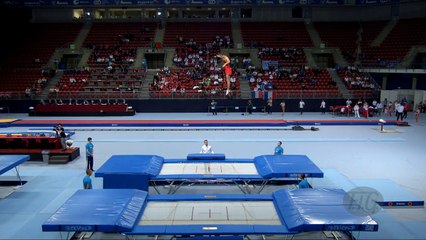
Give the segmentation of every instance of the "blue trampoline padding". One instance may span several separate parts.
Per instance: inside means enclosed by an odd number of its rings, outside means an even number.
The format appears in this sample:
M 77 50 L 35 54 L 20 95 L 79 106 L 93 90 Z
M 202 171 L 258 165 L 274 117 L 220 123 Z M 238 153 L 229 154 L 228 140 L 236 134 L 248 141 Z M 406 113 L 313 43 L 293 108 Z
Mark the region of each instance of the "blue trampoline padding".
M 103 173 L 103 188 L 108 189 L 136 189 L 146 191 L 150 190 L 149 189 L 149 182 L 150 178 L 147 174 L 129 173 Z
M 103 177 L 104 173 L 125 174 L 141 174 L 149 176 L 157 176 L 160 172 L 163 165 L 164 158 L 156 155 L 113 155 L 96 171 L 95 176 L 98 177 Z
M 120 189 L 93 189 L 91 190 L 79 190 L 64 203 L 42 226 L 42 231 L 80 231 L 103 232 L 122 232 L 129 231 L 133 228 L 137 221 L 147 198 L 147 192 L 138 190 Z
M 178 240 L 244 240 L 244 237 L 242 236 L 204 236 L 200 237 L 193 237 L 185 238 L 187 237 L 182 238 L 178 238 Z
M 221 153 L 204 154 L 200 153 L 191 153 L 187 155 L 187 160 L 224 160 L 226 159 L 225 154 Z
M 363 211 L 361 207 L 354 207 L 354 202 L 347 199 L 351 199 L 343 189 L 324 189 L 319 188 L 315 189 L 296 189 L 288 191 L 284 190 L 279 190 L 273 193 L 275 206 L 279 209 L 278 213 L 287 226 L 290 231 L 306 232 L 309 231 L 378 231 L 378 225 L 368 214 Z
M 0 175 L 8 171 L 30 159 L 30 156 L 28 155 L 0 155 Z
M 322 171 L 305 155 L 262 155 L 254 158 L 254 162 L 259 174 L 265 178 L 284 178 L 297 177 L 301 174 L 304 173 L 307 177 L 322 178 L 324 175 Z

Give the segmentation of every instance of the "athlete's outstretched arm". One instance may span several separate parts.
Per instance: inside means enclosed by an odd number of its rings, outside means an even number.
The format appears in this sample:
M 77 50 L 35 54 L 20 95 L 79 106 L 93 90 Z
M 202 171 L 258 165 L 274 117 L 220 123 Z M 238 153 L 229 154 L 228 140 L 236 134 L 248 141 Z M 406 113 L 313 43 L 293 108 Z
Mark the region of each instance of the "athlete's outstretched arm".
M 226 57 L 228 56 L 222 54 L 218 54 L 217 57 L 221 58 L 224 63 L 223 66 L 224 68 L 228 63 L 229 65 L 230 61 L 229 57 Z

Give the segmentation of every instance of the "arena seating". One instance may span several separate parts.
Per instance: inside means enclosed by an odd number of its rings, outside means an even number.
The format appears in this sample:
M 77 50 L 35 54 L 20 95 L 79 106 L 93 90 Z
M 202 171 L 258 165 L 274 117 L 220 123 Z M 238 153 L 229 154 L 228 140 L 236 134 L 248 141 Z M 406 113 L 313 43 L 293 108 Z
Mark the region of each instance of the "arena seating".
M 368 74 L 360 72 L 356 69 L 351 70 L 345 69 L 339 69 L 338 73 L 340 77 L 346 86 L 351 92 L 355 98 L 371 98 L 373 95 L 373 91 L 375 88 L 374 83 L 372 83 Z M 371 84 L 373 84 L 373 87 L 371 87 Z
M 41 24 L 30 24 L 27 29 L 21 30 L 27 33 L 22 45 L 9 57 L 8 62 L 9 65 L 15 68 L 39 68 L 48 62 L 52 56 L 56 48 L 68 48 L 69 44 L 73 43 L 79 32 L 82 27 L 82 23 L 45 23 Z
M 94 22 L 83 45 L 93 50 L 88 62 L 87 70 L 72 74 L 66 70 L 64 75 L 50 93 L 49 98 L 75 99 L 111 98 L 136 98 L 141 96 L 145 70 L 132 68 L 138 47 L 153 47 L 153 42 L 158 22 L 122 22 L 118 23 L 106 22 Z M 405 55 L 411 46 L 425 43 L 426 31 L 421 28 L 426 22 L 426 18 L 399 20 L 395 27 L 379 47 L 371 47 L 372 42 L 388 22 L 384 21 L 370 22 L 317 22 L 313 24 L 322 39 L 328 46 L 340 48 L 349 63 L 354 62 L 357 39 L 361 41 L 361 63 L 365 66 L 379 66 L 384 67 L 395 66 Z M 40 77 L 41 66 L 47 63 L 56 48 L 69 46 L 75 39 L 82 27 L 82 23 L 66 23 L 62 24 L 29 24 L 29 37 L 25 41 L 27 45 L 8 61 L 20 67 L 10 70 L 0 69 L 0 77 L 7 80 L 0 82 L 0 99 L 8 99 L 17 92 L 23 95 L 28 88 L 39 94 L 43 88 L 37 83 Z M 312 42 L 303 22 L 244 22 L 240 22 L 243 41 L 245 46 L 258 48 L 260 60 L 277 61 L 280 66 L 291 72 L 306 64 L 303 47 L 312 47 Z M 168 22 L 165 26 L 164 46 L 176 47 L 176 56 L 183 58 L 194 52 L 199 52 L 198 46 L 214 45 L 206 54 L 202 55 L 203 59 L 208 61 L 221 50 L 213 42 L 216 37 L 232 36 L 232 26 L 230 22 Z M 173 72 L 172 76 L 160 75 L 166 79 L 167 84 L 160 89 L 151 85 L 149 89 L 151 98 L 163 97 L 200 98 L 217 96 L 222 97 L 227 84 L 223 82 L 206 87 L 202 83 L 213 74 L 219 73 L 217 69 L 209 69 L 197 77 L 185 74 L 186 69 L 181 72 Z M 287 97 L 339 97 L 340 93 L 328 74 L 323 71 L 320 75 L 312 76 L 309 69 L 302 78 L 293 79 L 287 74 L 270 78 L 268 74 L 263 73 L 261 80 L 271 81 L 273 89 Z M 358 88 L 347 85 L 355 98 L 372 97 L 372 89 Z M 240 96 L 240 84 L 238 80 L 231 85 L 237 96 Z M 197 69 L 198 62 L 187 65 L 175 64 L 179 67 L 189 67 Z M 187 45 L 187 41 L 193 41 L 197 45 Z M 251 83 L 251 90 L 255 90 L 256 83 Z M 31 67 L 31 70 L 21 69 L 21 67 Z M 339 72 L 341 78 L 346 76 Z M 357 78 L 358 74 L 350 77 Z M 70 81 L 71 77 L 75 82 Z
M 268 22 L 264 23 L 260 22 L 241 22 L 241 30 L 245 46 L 248 47 L 254 47 L 259 48 L 259 56 L 261 60 L 270 60 L 279 62 L 280 66 L 289 67 L 298 67 L 305 64 L 306 61 L 303 50 L 304 47 L 311 47 L 312 43 L 303 23 L 277 22 Z
M 424 27 L 426 23 L 426 18 L 418 18 L 416 19 L 403 19 L 399 20 L 397 24 L 389 34 L 382 44 L 378 47 L 373 47 L 365 49 L 364 53 L 365 52 L 370 55 L 371 60 L 369 61 L 363 60 L 364 64 L 370 66 L 393 67 L 401 61 L 412 47 L 410 46 L 426 44 L 426 30 Z
M 152 40 L 154 36 L 156 29 L 156 22 L 146 22 L 142 23 L 128 22 L 113 23 L 109 22 L 110 23 L 94 23 L 90 31 L 88 36 L 85 41 L 85 45 L 91 45 L 89 44 L 98 45 L 113 46 L 120 42 L 125 44 L 124 48 L 129 48 L 146 47 L 150 46 Z
M 300 22 L 241 22 L 241 31 L 243 39 L 245 46 L 250 47 L 270 47 L 274 48 L 291 47 L 301 48 L 306 47 L 311 47 L 312 45 L 311 39 L 306 30 L 304 23 Z
M 279 74 L 272 73 L 264 70 L 259 76 L 255 82 L 250 82 L 251 89 L 254 91 L 261 90 L 267 86 L 263 87 L 259 85 L 269 85 L 265 82 L 270 82 L 276 98 L 300 98 L 298 97 L 307 98 L 323 98 L 338 97 L 340 96 L 340 92 L 328 73 L 327 69 L 313 69 L 307 68 L 302 71 L 300 68 L 294 68 L 289 72 L 282 72 Z
M 180 47 L 182 43 L 179 43 L 179 37 L 182 37 L 184 41 L 189 39 L 193 39 L 197 44 L 202 43 L 211 43 L 216 36 L 222 36 L 220 37 L 228 36 L 232 36 L 231 24 L 228 22 L 169 22 L 166 26 L 164 40 L 163 44 L 167 47 Z
M 369 49 L 371 48 L 371 44 L 380 33 L 387 23 L 386 21 L 377 21 L 375 22 L 363 22 L 362 25 L 362 32 L 361 34 L 362 38 L 360 43 L 361 43 L 360 61 L 363 66 L 367 66 L 376 65 L 378 60 L 374 58 L 370 52 L 369 54 Z
M 47 70 L 46 72 L 40 68 L 48 62 L 57 48 L 68 48 L 71 43 L 75 40 L 82 26 L 82 23 L 38 23 L 24 26 L 20 30 L 26 32 L 25 38 L 19 40 L 11 54 L 9 54 L 7 64 L 8 68 L 0 70 L 0 87 L 2 91 L 1 98 L 21 98 L 25 95 L 29 97 L 39 93 L 52 75 Z M 26 89 L 30 90 L 26 94 Z
M 94 23 L 85 41 L 84 45 L 88 48 L 92 49 L 92 54 L 88 63 L 91 68 L 97 68 L 99 67 L 107 69 L 112 73 L 119 70 L 129 67 L 133 63 L 136 56 L 136 49 L 139 47 L 148 47 L 152 42 L 156 29 L 156 24 L 152 22 L 142 23 Z
M 90 71 L 70 70 L 66 70 L 55 88 L 50 89 L 49 98 L 127 98 L 133 98 L 137 97 L 142 88 L 142 84 L 146 74 L 144 69 L 133 68 L 125 72 L 109 73 L 102 69 L 94 69 Z
M 153 83 L 149 87 L 151 98 L 192 98 L 215 97 L 223 97 L 226 89 L 226 82 L 224 79 L 221 83 L 211 78 L 209 74 L 218 74 L 221 79 L 222 77 L 221 72 L 214 72 L 214 71 L 204 74 L 200 72 L 198 78 L 187 74 L 190 73 L 197 72 L 192 68 L 183 68 L 181 69 L 172 69 L 170 74 L 158 73 L 158 78 L 153 80 Z M 235 96 L 240 96 L 240 81 L 238 80 L 239 74 L 238 72 L 234 72 L 232 77 L 236 77 L 236 82 L 230 84 Z
M 24 94 L 26 89 L 26 88 L 30 88 L 34 91 L 40 92 L 41 88 L 41 84 L 42 86 L 41 80 L 44 79 L 46 83 L 50 78 L 43 75 L 40 70 L 36 69 L 5 69 L 0 71 L 0 88 L 2 92 L 8 92 L 11 94 L 19 93 L 17 94 Z M 40 80 L 40 83 L 37 81 Z
M 353 22 L 338 22 L 334 23 L 328 22 L 318 22 L 314 24 L 321 38 L 322 42 L 326 44 L 327 47 L 338 47 L 342 52 L 345 58 L 351 62 L 355 59 L 355 51 L 356 47 L 357 33 L 361 26 L 359 23 Z

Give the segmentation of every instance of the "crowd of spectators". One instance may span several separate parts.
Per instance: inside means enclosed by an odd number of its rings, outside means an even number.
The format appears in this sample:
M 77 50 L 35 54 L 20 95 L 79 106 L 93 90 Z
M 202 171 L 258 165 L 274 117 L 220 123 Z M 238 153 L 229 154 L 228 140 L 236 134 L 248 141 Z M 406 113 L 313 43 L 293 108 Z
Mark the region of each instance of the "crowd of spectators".
M 131 34 L 119 34 L 116 45 L 97 45 L 89 43 L 87 47 L 93 50 L 92 52 L 89 64 L 94 67 L 100 67 L 104 68 L 106 72 L 113 74 L 119 72 L 123 73 L 127 73 L 130 65 L 134 63 L 137 49 L 133 47 L 127 47 L 128 43 L 133 40 L 134 36 Z
M 323 85 L 326 89 L 333 88 L 337 88 L 335 83 L 328 74 L 326 69 L 317 69 L 304 66 L 293 68 L 288 68 L 280 67 L 276 68 L 272 67 L 267 70 L 257 68 L 253 66 L 249 66 L 246 70 L 246 79 L 249 83 L 253 91 L 254 90 L 314 90 Z
M 348 89 L 374 90 L 376 89 L 376 85 L 374 83 L 370 78 L 368 74 L 361 72 L 360 72 L 358 68 L 354 66 L 348 66 L 343 69 L 339 69 L 339 76 L 343 79 L 345 84 Z
M 302 57 L 304 56 L 304 52 L 302 48 L 296 48 L 292 47 L 286 48 L 274 48 L 264 47 L 259 49 L 258 56 L 261 59 L 266 59 L 271 56 L 277 56 L 280 58 L 279 59 L 292 61 L 296 61 L 297 57 Z
M 226 89 L 226 81 L 224 80 L 221 67 L 217 65 L 211 70 L 205 66 L 204 68 L 199 67 L 176 69 L 170 70 L 167 66 L 161 69 L 153 78 L 153 80 L 149 87 L 152 94 L 155 92 L 160 92 L 165 95 L 182 96 L 182 97 L 190 93 L 194 93 L 199 95 L 214 96 L 218 96 L 223 95 L 223 93 Z M 235 69 L 230 79 L 231 83 L 231 90 L 238 91 L 239 89 L 239 74 Z
M 221 48 L 228 48 L 233 46 L 233 40 L 228 36 L 221 37 L 217 35 L 211 42 L 207 43 L 198 43 L 191 39 L 183 39 L 183 37 L 177 35 L 177 42 L 182 46 L 175 49 L 175 54 L 173 58 L 173 62 L 176 66 L 181 67 L 204 67 L 204 65 L 211 65 L 211 59 L 219 53 Z M 208 66 L 209 68 L 212 66 Z

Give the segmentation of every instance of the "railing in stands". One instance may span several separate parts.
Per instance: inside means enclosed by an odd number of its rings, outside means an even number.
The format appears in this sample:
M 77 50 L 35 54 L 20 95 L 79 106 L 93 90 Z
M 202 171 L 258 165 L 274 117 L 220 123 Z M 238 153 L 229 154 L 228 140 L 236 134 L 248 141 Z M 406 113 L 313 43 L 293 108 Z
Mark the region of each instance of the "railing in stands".
M 168 91 L 150 91 L 148 97 L 140 97 L 140 93 L 136 92 L 107 92 L 103 91 L 97 92 L 60 92 L 49 95 L 49 99 L 43 101 L 47 102 L 61 99 L 69 101 L 70 99 L 74 100 L 85 100 L 100 99 L 104 100 L 127 99 L 214 99 L 263 99 L 267 99 L 272 96 L 273 99 L 333 99 L 348 98 L 348 96 L 343 96 L 339 91 L 326 91 L 304 90 L 274 90 L 272 91 L 243 91 L 233 92 L 230 97 L 225 95 L 225 91 L 213 94 L 211 93 L 195 91 L 185 91 L 185 93 Z M 39 99 L 35 97 L 32 98 L 28 97 L 23 93 L 0 92 L 0 100 L 22 100 Z M 359 90 L 356 97 L 368 99 L 378 96 L 374 95 L 379 93 L 368 90 Z
M 0 91 L 0 100 L 28 100 L 33 98 L 36 96 L 26 96 L 26 94 L 22 92 L 12 91 Z
M 260 99 L 267 99 L 271 97 L 274 99 L 297 99 L 301 98 L 308 99 L 323 99 L 342 98 L 341 92 L 336 91 L 326 91 L 304 90 L 275 90 L 271 91 L 237 91 L 232 92 L 230 96 L 226 96 L 224 92 L 213 93 L 209 92 L 197 91 L 185 91 L 184 93 L 180 92 L 164 91 L 150 91 L 150 99 L 213 99 L 225 99 L 229 98 L 236 99 L 241 99 L 241 96 L 248 96 L 243 98 Z

